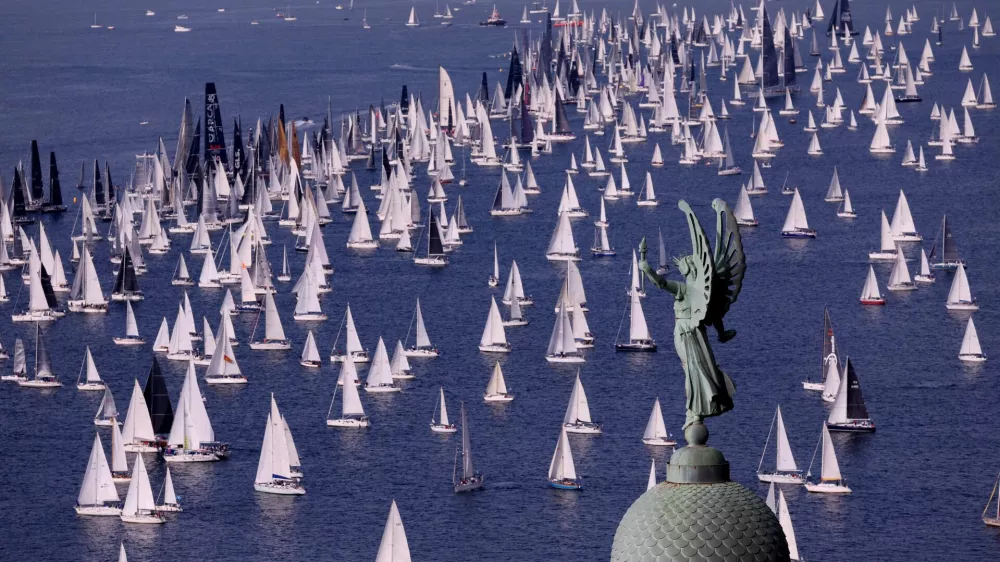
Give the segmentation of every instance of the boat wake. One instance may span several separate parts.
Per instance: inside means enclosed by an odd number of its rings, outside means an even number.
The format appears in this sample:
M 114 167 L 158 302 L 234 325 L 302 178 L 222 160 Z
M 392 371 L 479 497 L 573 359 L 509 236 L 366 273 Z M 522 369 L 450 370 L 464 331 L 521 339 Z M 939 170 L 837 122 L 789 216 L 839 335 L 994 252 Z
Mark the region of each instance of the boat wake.
M 392 64 L 389 68 L 393 70 L 401 70 L 421 72 L 438 72 L 438 68 L 421 67 L 404 64 Z

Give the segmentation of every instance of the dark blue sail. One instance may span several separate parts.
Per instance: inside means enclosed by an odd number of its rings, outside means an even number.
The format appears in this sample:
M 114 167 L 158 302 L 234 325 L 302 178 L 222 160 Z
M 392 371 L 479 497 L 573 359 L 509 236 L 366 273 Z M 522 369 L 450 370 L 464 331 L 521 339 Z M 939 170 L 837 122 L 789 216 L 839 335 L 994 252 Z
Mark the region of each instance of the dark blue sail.
M 761 85 L 766 93 L 775 91 L 780 85 L 777 64 L 777 55 L 774 43 L 773 31 L 767 14 L 766 7 L 762 7 L 761 16 L 763 29 L 762 34 L 762 68 Z

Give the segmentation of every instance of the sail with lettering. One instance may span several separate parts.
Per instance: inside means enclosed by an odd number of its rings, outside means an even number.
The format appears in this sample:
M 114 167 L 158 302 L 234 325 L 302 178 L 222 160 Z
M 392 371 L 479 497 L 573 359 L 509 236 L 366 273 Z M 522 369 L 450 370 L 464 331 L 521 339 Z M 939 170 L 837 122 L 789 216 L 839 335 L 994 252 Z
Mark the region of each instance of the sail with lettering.
M 205 92 L 204 161 L 213 163 L 217 157 L 228 171 L 229 164 L 224 134 L 224 125 L 215 84 L 209 81 L 205 86 Z

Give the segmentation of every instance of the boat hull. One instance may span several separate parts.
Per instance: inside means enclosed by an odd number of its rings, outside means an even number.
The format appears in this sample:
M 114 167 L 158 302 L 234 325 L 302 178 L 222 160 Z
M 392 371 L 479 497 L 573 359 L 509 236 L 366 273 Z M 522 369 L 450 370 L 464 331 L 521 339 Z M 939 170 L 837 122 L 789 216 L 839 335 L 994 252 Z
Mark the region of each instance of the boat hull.
M 124 445 L 125 452 L 140 453 L 156 453 L 158 449 L 155 444 L 145 443 L 128 443 Z
M 313 360 L 300 360 L 300 365 L 307 368 L 321 368 L 321 362 Z
M 959 359 L 964 362 L 971 363 L 981 363 L 986 362 L 987 358 L 985 354 L 959 354 Z
M 548 483 L 549 487 L 560 490 L 582 490 L 583 486 L 581 482 L 575 481 L 569 481 L 565 480 L 561 481 L 554 481 L 550 480 Z
M 874 432 L 876 428 L 875 424 L 869 420 L 858 420 L 860 421 L 838 424 L 826 422 L 826 426 L 829 431 L 864 433 Z
M 871 306 L 880 306 L 885 305 L 885 299 L 871 299 L 861 298 L 860 301 L 862 305 Z
M 442 434 L 452 434 L 457 432 L 457 426 L 453 425 L 430 424 L 430 428 L 432 432 Z
M 164 517 L 157 513 L 152 514 L 140 514 L 128 515 L 122 514 L 120 518 L 122 522 L 136 524 L 161 524 L 165 523 Z
M 178 450 L 173 452 L 169 451 L 165 451 L 163 455 L 164 461 L 170 463 L 186 463 L 209 462 L 215 462 L 221 460 L 216 454 L 206 451 L 192 451 Z
M 250 349 L 255 350 L 291 350 L 291 343 L 286 340 L 281 341 L 268 341 L 250 342 L 249 345 Z
M 359 419 L 351 418 L 327 419 L 327 427 L 346 428 L 367 428 L 371 426 L 370 421 L 367 417 Z
M 585 358 L 581 356 L 577 355 L 547 355 L 545 360 L 551 363 L 581 363 L 585 362 Z
M 490 344 L 488 345 L 479 345 L 478 348 L 481 352 L 488 353 L 511 353 L 511 344 Z
M 845 485 L 829 483 L 806 483 L 805 486 L 808 492 L 834 494 L 847 494 L 853 491 Z
M 470 492 L 482 489 L 484 485 L 484 479 L 480 476 L 478 477 L 472 478 L 464 482 L 458 482 L 454 484 L 454 493 L 461 493 Z
M 269 482 L 267 483 L 254 483 L 254 491 L 276 495 L 284 495 L 288 496 L 301 495 L 305 495 L 305 489 L 297 484 L 285 484 Z
M 795 238 L 799 239 L 806 238 L 816 238 L 816 230 L 806 230 L 784 231 L 781 232 L 782 237 L 789 238 Z
M 208 384 L 226 385 L 247 384 L 248 380 L 245 376 L 239 375 L 241 376 L 206 376 L 204 381 Z
M 765 482 L 783 484 L 802 484 L 804 481 L 803 475 L 795 473 L 791 474 L 787 473 L 757 473 L 758 481 Z
M 502 394 L 490 395 L 484 394 L 483 398 L 485 402 L 490 403 L 505 403 L 513 401 L 515 395 L 509 394 Z
M 673 447 L 677 445 L 677 441 L 669 438 L 663 437 L 665 438 L 643 438 L 642 442 L 646 445 L 651 446 L 666 446 Z
M 625 352 L 657 352 L 657 345 L 655 342 L 635 341 L 635 342 L 616 344 L 615 349 L 616 351 Z
M 439 351 L 435 348 L 420 348 L 412 347 L 414 348 L 409 348 L 404 351 L 404 355 L 407 357 L 418 358 L 435 358 L 439 356 Z
M 803 381 L 802 386 L 804 390 L 817 391 L 822 391 L 825 387 L 825 383 L 819 383 L 807 381 Z
M 30 379 L 28 380 L 21 380 L 17 381 L 19 386 L 29 388 L 47 389 L 52 388 L 57 388 L 63 385 L 57 381 L 41 380 Z
M 141 345 L 145 344 L 145 339 L 140 337 L 116 337 L 112 339 L 116 345 L 125 346 L 134 346 Z
M 106 389 L 106 385 L 102 382 L 94 382 L 92 383 L 78 383 L 77 386 L 78 390 L 83 391 L 102 391 Z
M 401 388 L 389 385 L 385 386 L 367 386 L 367 384 L 364 388 L 365 391 L 369 393 L 390 393 L 401 392 Z
M 121 517 L 121 507 L 97 505 L 85 506 L 77 505 L 73 508 L 78 515 L 86 516 L 107 517 Z
M 174 513 L 178 513 L 183 511 L 180 505 L 174 504 L 165 504 L 157 506 L 157 510 L 161 512 Z
M 563 427 L 567 433 L 582 434 L 601 434 L 602 432 L 600 425 L 595 423 L 578 422 L 574 424 L 563 424 Z
M 975 311 L 979 310 L 978 304 L 974 302 L 959 302 L 957 303 L 946 303 L 946 307 L 948 310 L 967 311 Z

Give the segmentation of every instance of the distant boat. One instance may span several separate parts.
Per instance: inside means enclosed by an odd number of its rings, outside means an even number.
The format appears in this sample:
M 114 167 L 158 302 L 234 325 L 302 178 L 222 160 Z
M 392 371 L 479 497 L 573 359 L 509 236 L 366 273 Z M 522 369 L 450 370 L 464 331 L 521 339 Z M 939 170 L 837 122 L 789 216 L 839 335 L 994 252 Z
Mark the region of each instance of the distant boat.
M 585 361 L 575 337 L 573 326 L 565 303 L 561 299 L 557 309 L 555 323 L 550 338 L 545 357 L 548 362 L 561 363 L 581 363 Z
M 169 436 L 163 452 L 163 459 L 169 463 L 212 462 L 228 458 L 230 449 L 228 444 L 217 441 L 205 404 L 204 397 L 199 387 L 193 360 L 189 362 L 184 381 L 174 414 Z
M 802 385 L 805 390 L 820 391 L 824 390 L 825 386 L 825 380 L 828 370 L 828 363 L 837 363 L 836 346 L 836 342 L 828 307 L 824 307 L 824 316 L 821 353 L 821 363 L 820 382 L 814 382 L 808 375 Z
M 174 30 L 174 32 L 179 33 L 191 32 L 191 28 L 179 25 L 175 25 Z
M 396 502 L 393 499 L 376 558 L 376 562 L 410 562 L 411 556 L 405 532 L 398 509 Z
M 121 516 L 120 498 L 112 478 L 111 470 L 107 460 L 99 434 L 96 434 L 85 473 L 74 509 L 78 515 L 93 516 Z
M 495 5 L 489 18 L 485 21 L 481 21 L 479 25 L 482 26 L 507 27 L 507 21 L 501 17 L 499 12 Z
M 321 359 L 319 351 L 315 341 L 315 337 L 311 329 L 309 330 L 303 347 L 303 351 L 300 360 L 300 365 L 310 368 L 317 368 L 321 367 Z
M 291 22 L 298 21 L 296 17 L 292 15 L 291 11 L 290 6 L 286 8 L 286 11 L 283 18 L 285 22 Z
M 651 337 L 642 307 L 640 291 L 634 288 L 630 293 L 629 310 L 630 323 L 629 324 L 629 338 L 627 342 L 615 343 L 615 351 L 638 352 L 657 352 L 657 342 Z
M 84 359 L 78 379 L 77 384 L 78 390 L 85 391 L 102 391 L 106 390 L 106 386 L 99 373 L 94 362 L 89 346 L 87 345 Z
M 361 346 L 360 339 L 354 321 L 352 312 L 349 303 L 346 308 L 344 319 L 340 329 L 346 332 L 345 350 L 342 354 L 336 348 L 340 333 L 339 331 L 330 354 L 330 361 L 335 363 L 345 361 L 349 358 L 355 363 L 365 363 L 369 362 L 369 356 L 367 351 Z
M 947 310 L 953 310 L 974 311 L 980 308 L 975 298 L 971 295 L 971 291 L 965 270 L 965 266 L 960 264 L 957 269 L 951 286 L 949 292 L 946 304 Z
M 862 292 L 860 300 L 863 305 L 884 305 L 885 301 L 880 292 L 873 267 L 870 264 L 869 270 Z
M 251 336 L 249 346 L 251 350 L 291 350 L 291 342 L 287 339 L 272 293 L 265 293 L 263 310 L 258 313 Z M 253 339 L 262 314 L 264 318 L 264 337 L 261 341 Z M 315 361 L 319 361 L 319 355 L 317 350 Z M 312 345 L 315 349 L 315 340 Z
M 515 259 L 512 262 L 502 299 L 503 304 L 510 306 L 516 300 L 520 307 L 533 305 L 533 300 L 531 296 L 525 294 L 523 283 L 519 267 Z
M 456 425 L 451 423 L 448 416 L 446 403 L 444 394 L 443 385 L 439 390 L 439 399 L 435 406 L 430 425 L 431 431 L 435 433 L 448 434 L 456 433 L 457 429 Z
M 942 217 L 941 227 L 931 250 L 930 258 L 937 258 L 929 265 L 933 269 L 947 269 L 954 270 L 966 263 L 961 258 L 958 252 L 946 215 Z M 939 247 L 941 256 L 938 259 L 937 255 Z
M 298 479 L 294 478 L 290 458 L 284 422 L 272 393 L 270 403 L 270 409 L 266 424 L 265 431 L 254 484 L 254 489 L 259 492 L 281 495 L 304 495 L 305 491 Z
M 874 421 L 870 418 L 861 389 L 859 380 L 850 359 L 846 357 L 843 370 L 844 375 L 841 381 L 833 407 L 826 423 L 826 427 L 831 431 L 856 432 L 874 432 L 876 428 Z
M 848 190 L 844 188 L 844 198 L 836 215 L 841 218 L 856 218 L 857 216 L 852 204 Z
M 248 378 L 242 372 L 237 362 L 229 334 L 228 322 L 222 321 L 216 341 L 216 347 L 210 363 L 205 374 L 205 381 L 209 384 L 247 384 Z
M 171 281 L 171 286 L 195 286 L 195 281 L 191 276 L 189 271 L 183 254 L 181 254 L 173 277 Z
M 443 234 L 439 225 L 437 217 L 432 210 L 429 213 L 430 217 L 428 221 L 428 226 L 424 229 L 428 232 L 427 237 L 427 253 L 422 257 L 415 254 L 413 260 L 416 265 L 421 265 L 433 267 L 445 267 L 448 263 L 448 259 L 445 253 L 442 240 Z
M 511 346 L 507 341 L 503 324 L 496 301 L 495 297 L 491 297 L 491 304 L 487 319 L 479 345 L 479 350 L 483 352 L 492 353 L 509 353 L 511 350 Z
M 808 222 L 800 194 L 796 187 L 791 204 L 781 231 L 782 237 L 793 238 L 816 238 L 816 230 L 809 228 Z
M 456 458 L 456 466 L 453 472 L 453 486 L 455 493 L 460 493 L 473 491 L 482 489 L 484 482 L 484 475 L 476 469 L 472 457 L 470 433 L 466 413 L 463 402 L 460 406 L 460 413 L 462 428 L 461 469 L 459 472 Z
M 906 196 L 901 188 L 900 193 L 890 226 L 891 233 L 894 240 L 902 242 L 917 242 L 922 240 L 922 237 L 916 229 Z
M 921 247 L 921 258 L 920 271 L 914 278 L 915 281 L 919 283 L 933 283 L 935 280 L 935 276 L 931 270 L 926 252 Z
M 342 428 L 365 428 L 370 427 L 371 423 L 364 410 L 356 384 L 357 374 L 354 362 L 348 361 L 342 363 L 340 377 L 342 384 L 335 388 L 327 418 L 327 426 Z M 342 388 L 342 403 L 341 416 L 337 418 L 331 417 L 337 391 Z
M 659 400 L 660 399 L 656 398 L 642 438 L 644 444 L 652 446 L 668 446 L 672 447 L 677 444 L 676 440 L 670 435 L 666 429 Z
M 367 19 L 367 11 L 366 9 L 363 11 L 362 24 L 363 29 L 371 29 L 371 27 Z
M 40 324 L 36 323 L 36 342 L 35 373 L 34 378 L 19 378 L 17 382 L 19 386 L 29 388 L 47 389 L 58 388 L 62 386 L 53 372 L 51 362 L 44 339 L 40 330 Z
M 91 30 L 92 29 L 101 29 L 105 26 L 98 24 L 97 16 L 97 13 L 94 13 L 94 23 L 90 25 Z
M 489 277 L 488 282 L 488 287 L 497 287 L 499 283 L 499 272 L 498 257 L 497 244 L 498 243 L 494 242 L 493 270 L 493 274 Z
M 521 16 L 520 23 L 525 24 L 529 24 L 531 23 L 531 19 L 530 19 L 527 6 L 524 6 L 524 9 Z
M 140 336 L 138 331 L 137 324 L 133 309 L 130 302 L 126 300 L 126 320 L 125 335 L 113 338 L 114 344 L 127 346 L 142 345 L 145 343 L 145 339 Z
M 415 6 L 411 8 L 406 25 L 408 27 L 417 27 L 420 25 L 415 12 Z
M 806 477 L 805 486 L 808 492 L 842 494 L 851 493 L 851 489 L 847 485 L 846 481 L 842 476 L 834 447 L 826 424 L 823 424 L 819 449 L 822 448 L 821 459 L 821 472 L 819 481 L 811 480 L 811 470 L 812 464 L 815 460 L 815 453 Z
M 589 407 L 589 403 L 578 372 L 573 387 L 563 421 L 563 426 L 564 430 L 571 433 L 586 434 L 601 434 L 601 425 L 592 420 Z
M 485 402 L 509 402 L 514 399 L 514 395 L 509 393 L 499 361 L 496 360 L 492 374 L 488 383 L 486 391 L 483 396 Z
M 115 404 L 113 396 L 109 388 L 104 388 L 104 395 L 94 419 L 94 425 L 101 427 L 109 427 L 121 423 L 117 421 L 119 414 Z
M 758 222 L 755 217 L 751 202 L 746 187 L 741 185 L 741 187 L 736 204 L 733 210 L 733 214 L 739 226 L 754 227 L 758 226 Z
M 166 520 L 157 508 L 142 455 L 136 455 L 130 483 L 125 501 L 121 511 L 120 519 L 125 523 L 144 524 L 163 524 Z
M 895 244 L 888 219 L 883 209 L 881 213 L 880 250 L 869 252 L 869 257 L 870 261 L 895 261 L 897 257 L 898 246 Z
M 766 482 L 792 484 L 802 484 L 803 476 L 794 459 L 787 436 L 780 406 L 776 410 L 757 471 L 758 481 Z M 776 438 L 776 462 L 774 470 L 770 471 L 761 470 L 769 441 L 775 426 L 777 427 Z
M 976 328 L 971 315 L 967 323 L 958 358 L 962 361 L 972 363 L 981 363 L 986 361 L 987 359 L 981 348 Z
M 416 302 L 414 313 L 410 326 L 415 328 L 415 344 L 405 350 L 406 357 L 429 358 L 439 357 L 439 351 L 430 341 L 425 325 L 419 298 Z M 407 335 L 407 341 L 409 336 L 409 329 Z
M 399 392 L 403 389 L 395 385 L 395 381 L 392 375 L 392 370 L 385 344 L 380 336 L 376 349 L 365 383 L 365 391 L 371 393 L 390 393 Z
M 653 488 L 657 485 L 656 471 L 656 467 L 655 458 L 651 460 L 651 465 L 649 475 L 647 482 L 647 491 Z
M 156 439 L 149 410 L 147 404 L 137 380 L 135 379 L 131 398 L 125 420 L 121 430 L 125 451 L 139 453 L 157 453 Z
M 156 15 L 154 11 L 152 10 L 146 10 L 145 15 L 148 17 L 154 16 Z
M 175 491 L 169 466 L 166 469 L 166 473 L 163 488 L 163 503 L 157 506 L 157 510 L 164 512 L 182 512 L 183 510 L 178 502 L 178 498 Z
M 558 442 L 551 461 L 548 473 L 548 481 L 550 487 L 562 490 L 581 490 L 583 486 L 582 478 L 578 477 L 570 445 L 564 426 L 560 431 Z

